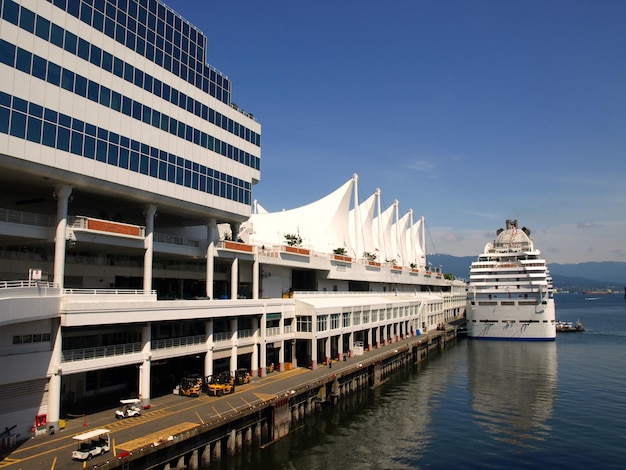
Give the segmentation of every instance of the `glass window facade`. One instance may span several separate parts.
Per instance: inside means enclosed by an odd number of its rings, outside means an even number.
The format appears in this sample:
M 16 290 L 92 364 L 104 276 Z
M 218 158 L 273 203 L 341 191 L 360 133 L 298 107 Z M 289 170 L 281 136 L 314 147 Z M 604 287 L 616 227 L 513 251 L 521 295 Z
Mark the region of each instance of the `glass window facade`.
M 194 98 L 171 86 L 61 26 L 19 4 L 14 0 L 0 0 L 0 17 L 21 29 L 81 59 L 114 75 L 113 81 L 124 80 L 183 110 L 184 120 L 176 119 L 159 109 L 155 109 L 84 76 L 0 38 L 0 62 L 100 105 L 139 121 L 256 170 L 260 170 L 260 157 L 219 139 L 204 130 L 212 131 L 210 126 L 195 127 L 188 124 L 199 118 L 255 146 L 260 148 L 260 134 L 211 108 L 203 101 Z M 251 183 L 212 169 L 194 157 L 195 161 L 108 131 L 95 123 L 83 122 L 68 115 L 0 92 L 0 134 L 9 135 L 158 179 L 247 205 L 251 203 Z M 51 4 L 129 48 L 222 102 L 230 104 L 231 81 L 205 63 L 206 37 L 158 0 L 46 0 Z
M 156 0 L 46 0 L 52 4 L 160 66 L 198 88 L 225 103 L 230 104 L 231 84 L 227 77 L 205 63 L 206 51 L 206 36 L 164 4 Z M 25 19 L 25 25 L 32 28 L 32 23 Z
M 155 95 L 200 117 L 255 145 L 260 147 L 260 135 L 213 110 L 209 110 L 207 106 L 186 96 L 185 94 L 173 89 L 161 90 L 161 82 L 131 65 L 113 57 L 111 54 L 65 30 L 19 5 L 12 0 L 3 0 L 2 9 L 2 17 L 21 27 L 21 23 L 17 19 L 24 15 L 33 17 L 35 22 L 42 24 L 39 36 L 93 64 L 115 74 Z M 27 67 L 23 61 L 19 65 Z M 215 79 L 219 81 L 228 79 Z M 52 36 L 50 30 L 54 31 Z
M 99 161 L 114 166 L 147 175 L 247 205 L 251 204 L 251 184 L 238 178 L 139 142 L 127 136 L 121 136 L 96 126 L 12 96 L 0 91 L 0 133 L 9 135 Z

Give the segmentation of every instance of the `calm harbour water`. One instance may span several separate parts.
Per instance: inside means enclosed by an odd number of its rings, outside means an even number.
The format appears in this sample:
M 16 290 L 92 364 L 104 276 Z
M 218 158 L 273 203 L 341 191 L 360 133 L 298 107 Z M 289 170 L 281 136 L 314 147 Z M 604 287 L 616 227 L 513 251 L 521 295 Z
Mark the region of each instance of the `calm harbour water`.
M 362 469 L 465 468 L 488 469 L 513 468 L 533 469 L 624 468 L 626 460 L 626 302 L 623 295 L 606 295 L 587 302 L 583 294 L 561 294 L 556 297 L 557 319 L 569 321 L 581 320 L 587 330 L 583 333 L 561 333 L 555 342 L 521 342 L 464 340 L 440 353 L 432 354 L 428 360 L 396 375 L 392 381 L 374 391 L 365 391 L 304 421 L 301 428 L 266 449 L 251 451 L 224 465 L 230 469 Z

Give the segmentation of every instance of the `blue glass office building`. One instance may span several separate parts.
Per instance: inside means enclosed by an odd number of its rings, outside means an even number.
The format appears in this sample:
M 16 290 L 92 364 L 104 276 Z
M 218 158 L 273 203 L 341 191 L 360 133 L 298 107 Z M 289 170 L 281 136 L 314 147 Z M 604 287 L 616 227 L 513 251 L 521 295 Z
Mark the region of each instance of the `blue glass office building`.
M 237 219 L 249 214 L 252 186 L 260 177 L 260 126 L 252 117 L 231 104 L 231 81 L 206 63 L 206 36 L 158 0 L 0 0 L 2 23 L 0 46 L 1 79 L 0 86 L 0 152 L 14 160 L 18 167 L 27 162 L 39 165 L 38 173 L 59 172 L 72 187 L 72 177 L 95 178 L 117 186 L 113 192 L 137 189 L 197 203 L 199 208 L 218 208 L 221 217 Z

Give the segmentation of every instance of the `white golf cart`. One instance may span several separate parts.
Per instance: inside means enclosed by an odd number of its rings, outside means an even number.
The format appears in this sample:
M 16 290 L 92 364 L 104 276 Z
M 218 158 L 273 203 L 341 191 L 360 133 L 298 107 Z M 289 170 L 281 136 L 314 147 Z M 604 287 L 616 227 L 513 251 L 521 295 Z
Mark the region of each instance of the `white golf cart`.
M 110 450 L 110 430 L 101 428 L 74 436 L 73 439 L 78 440 L 78 448 L 72 452 L 72 458 L 78 460 L 89 460 L 95 456 L 101 455 Z
M 117 419 L 121 419 L 125 418 L 141 416 L 142 412 L 141 401 L 142 400 L 134 398 L 136 399 L 124 399 L 119 401 L 122 405 L 121 409 L 116 410 L 115 415 Z

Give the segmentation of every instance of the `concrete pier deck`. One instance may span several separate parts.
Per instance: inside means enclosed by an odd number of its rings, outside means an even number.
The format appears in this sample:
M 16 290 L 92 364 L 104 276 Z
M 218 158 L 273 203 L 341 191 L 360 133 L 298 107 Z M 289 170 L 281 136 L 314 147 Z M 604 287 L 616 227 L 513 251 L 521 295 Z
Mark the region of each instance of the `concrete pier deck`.
M 281 397 L 287 397 L 316 384 L 333 381 L 338 377 L 380 362 L 413 348 L 419 347 L 427 351 L 429 345 L 441 342 L 454 331 L 453 326 L 445 331 L 440 330 L 419 336 L 412 336 L 340 361 L 333 361 L 330 366 L 320 365 L 315 370 L 299 367 L 285 372 L 274 372 L 262 378 L 252 378 L 249 384 L 236 387 L 236 393 L 220 397 L 211 397 L 204 393 L 198 398 L 181 396 L 172 394 L 152 399 L 150 407 L 139 417 L 117 420 L 113 409 L 66 421 L 66 428 L 52 435 L 41 435 L 22 442 L 8 452 L 0 455 L 0 469 L 56 470 L 75 469 L 84 465 L 71 459 L 71 454 L 77 445 L 72 436 L 98 428 L 105 428 L 111 430 L 112 446 L 111 451 L 88 462 L 84 467 L 91 468 L 116 459 L 119 455 L 167 441 L 170 436 L 179 435 L 197 426 L 218 427 L 234 416 L 245 416 Z

